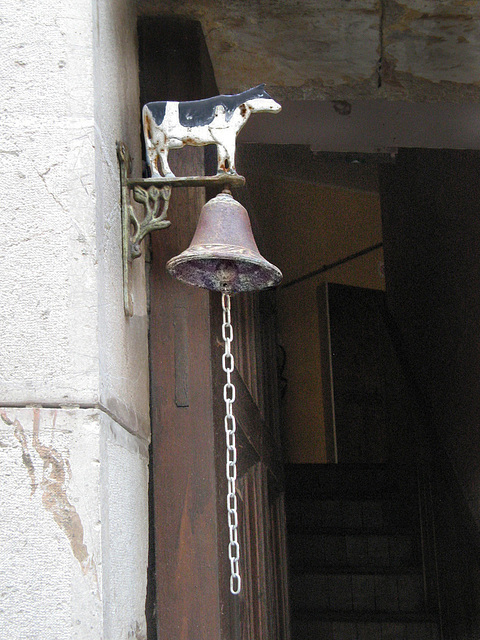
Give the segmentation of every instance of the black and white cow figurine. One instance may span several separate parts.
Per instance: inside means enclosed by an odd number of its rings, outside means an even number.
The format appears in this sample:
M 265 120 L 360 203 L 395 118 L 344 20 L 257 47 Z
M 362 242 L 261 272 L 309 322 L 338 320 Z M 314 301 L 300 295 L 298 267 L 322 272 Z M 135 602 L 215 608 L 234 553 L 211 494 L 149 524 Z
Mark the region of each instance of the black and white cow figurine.
M 165 177 L 175 176 L 168 163 L 168 150 L 181 148 L 185 145 L 202 146 L 210 144 L 217 144 L 218 166 L 218 173 L 236 174 L 235 163 L 235 154 L 236 136 L 246 123 L 251 113 L 262 112 L 279 112 L 281 107 L 265 90 L 265 85 L 263 84 L 236 95 L 224 95 L 202 100 L 186 102 L 173 102 L 167 101 L 147 103 L 143 108 L 142 116 L 148 163 L 153 177 L 160 177 L 158 162 L 160 159 L 161 169 Z

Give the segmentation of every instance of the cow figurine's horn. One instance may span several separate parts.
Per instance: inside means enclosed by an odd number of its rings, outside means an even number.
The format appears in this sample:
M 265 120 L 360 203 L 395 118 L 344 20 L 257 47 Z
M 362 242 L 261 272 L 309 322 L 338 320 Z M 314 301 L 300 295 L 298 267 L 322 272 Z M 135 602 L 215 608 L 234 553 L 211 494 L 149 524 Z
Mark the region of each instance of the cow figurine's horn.
M 246 291 L 259 290 L 277 285 L 283 279 L 280 270 L 261 256 L 254 239 L 247 211 L 241 204 L 234 200 L 230 192 L 224 191 L 203 206 L 195 233 L 190 246 L 178 256 L 172 258 L 167 264 L 167 271 L 177 279 L 192 285 L 231 294 Z

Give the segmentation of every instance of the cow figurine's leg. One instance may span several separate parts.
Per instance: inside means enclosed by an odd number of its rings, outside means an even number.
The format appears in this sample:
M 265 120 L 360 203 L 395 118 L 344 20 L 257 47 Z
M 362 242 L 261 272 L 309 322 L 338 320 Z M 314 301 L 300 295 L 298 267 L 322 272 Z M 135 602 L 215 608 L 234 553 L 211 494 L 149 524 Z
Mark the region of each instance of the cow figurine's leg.
M 235 161 L 235 136 L 230 140 L 223 138 L 222 142 L 217 142 L 218 165 L 217 170 L 218 173 L 225 173 L 236 174 Z
M 168 153 L 169 149 L 165 134 L 159 128 L 151 138 L 145 133 L 145 142 L 147 157 L 147 161 L 151 171 L 151 177 L 156 178 L 162 177 L 159 171 L 159 160 L 163 176 L 173 177 L 174 175 L 168 163 Z
M 158 149 L 158 157 L 160 160 L 162 168 L 162 171 L 165 177 L 174 177 L 174 174 L 169 165 L 168 160 L 168 152 L 169 150 L 167 146 Z
M 232 174 L 236 174 L 235 162 L 236 142 L 236 136 L 234 132 L 233 134 L 229 139 L 225 140 L 226 160 L 227 167 L 228 173 Z
M 221 144 L 217 143 L 217 174 L 221 173 L 226 172 L 226 151 L 225 147 Z
M 157 165 L 158 155 L 157 151 L 152 144 L 150 140 L 146 139 L 147 164 L 150 168 L 151 176 L 156 178 L 160 176 Z
M 174 177 L 174 174 L 171 169 L 168 162 L 168 148 L 163 147 L 158 149 L 158 145 L 154 145 L 148 141 L 146 146 L 148 163 L 151 171 L 151 177 L 156 178 L 162 177 L 158 169 L 159 160 L 163 176 L 168 177 Z
M 210 129 L 210 132 L 212 139 L 217 145 L 217 173 L 225 173 L 236 174 L 235 163 L 236 132 L 226 128 L 217 127 L 216 129 Z

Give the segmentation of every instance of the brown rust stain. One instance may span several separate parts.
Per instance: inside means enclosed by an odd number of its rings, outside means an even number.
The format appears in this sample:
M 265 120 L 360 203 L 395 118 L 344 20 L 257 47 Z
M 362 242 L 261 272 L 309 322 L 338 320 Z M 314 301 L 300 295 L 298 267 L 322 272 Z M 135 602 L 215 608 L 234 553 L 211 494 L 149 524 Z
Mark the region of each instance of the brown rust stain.
M 382 63 L 382 81 L 384 85 L 388 85 L 390 89 L 394 88 L 398 90 L 402 90 L 403 86 L 397 77 L 397 73 L 396 69 L 397 61 L 391 56 L 385 53 Z
M 84 542 L 84 532 L 81 520 L 75 508 L 70 502 L 66 494 L 66 465 L 61 454 L 51 446 L 42 444 L 39 437 L 40 423 L 40 410 L 35 409 L 34 414 L 32 443 L 43 464 L 43 475 L 41 485 L 43 491 L 42 500 L 44 506 L 52 515 L 55 521 L 65 534 L 70 543 L 74 555 L 80 564 L 83 572 L 87 573 L 91 567 L 91 563 L 87 548 Z M 54 413 L 54 427 L 57 413 Z
M 152 124 L 151 119 L 148 114 L 149 113 L 145 113 L 144 121 L 144 125 L 147 135 L 147 136 L 150 140 L 152 136 Z
M 30 453 L 24 428 L 18 419 L 13 420 L 8 417 L 5 411 L 0 412 L 0 416 L 4 423 L 14 427 L 14 435 L 22 447 L 22 461 L 27 469 L 30 479 L 32 496 L 40 485 L 42 493 L 42 503 L 46 510 L 51 513 L 55 521 L 66 536 L 69 542 L 74 556 L 80 564 L 84 575 L 92 570 L 96 580 L 96 569 L 94 561 L 89 555 L 88 550 L 84 542 L 84 529 L 80 518 L 76 510 L 67 497 L 67 480 L 71 478 L 71 471 L 69 463 L 54 447 L 43 444 L 40 440 L 40 409 L 34 409 L 32 444 L 34 449 L 43 463 L 42 478 L 39 483 L 36 479 L 35 467 Z M 57 414 L 55 410 L 53 425 L 54 430 Z
M 474 16 L 470 14 L 460 13 L 448 13 L 439 11 L 434 13 L 430 14 L 425 13 L 420 16 L 419 20 L 429 20 L 433 19 L 437 21 L 450 21 L 457 24 L 464 23 L 469 23 L 474 21 Z
M 386 32 L 405 32 L 409 31 L 413 22 L 422 18 L 425 15 L 420 11 L 408 7 L 401 3 L 393 2 L 388 6 L 389 12 L 388 19 L 388 23 L 386 27 Z
M 407 6 L 405 3 L 392 0 L 388 5 L 388 20 L 387 31 L 392 32 L 408 32 L 412 27 L 415 22 L 427 21 L 431 21 L 435 23 L 436 27 L 440 30 L 445 28 L 450 29 L 451 25 L 446 26 L 441 24 L 445 22 L 450 22 L 458 27 L 463 26 L 467 23 L 474 21 L 474 15 L 462 11 L 462 5 L 458 5 L 459 11 L 449 11 L 445 8 L 439 7 L 430 12 L 422 11 Z
M 14 436 L 20 444 L 22 449 L 22 461 L 26 468 L 30 478 L 31 490 L 31 495 L 33 495 L 37 488 L 38 484 L 36 480 L 34 465 L 30 454 L 27 441 L 23 427 L 17 419 L 13 421 L 9 418 L 3 410 L 0 414 L 2 421 L 9 426 L 14 426 Z

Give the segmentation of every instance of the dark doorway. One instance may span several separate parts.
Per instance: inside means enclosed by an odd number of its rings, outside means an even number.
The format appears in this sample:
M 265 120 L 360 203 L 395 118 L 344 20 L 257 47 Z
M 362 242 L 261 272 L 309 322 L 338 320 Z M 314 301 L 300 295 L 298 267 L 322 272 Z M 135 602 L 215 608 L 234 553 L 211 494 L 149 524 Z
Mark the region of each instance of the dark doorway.
M 392 447 L 392 414 L 396 413 L 392 405 L 398 402 L 400 381 L 388 331 L 385 322 L 385 295 L 383 291 L 329 283 L 324 283 L 319 288 L 319 320 L 321 332 L 323 396 L 331 400 L 326 404 L 325 417 L 326 430 L 330 431 L 326 441 L 334 443 L 335 458 L 329 460 L 341 463 L 382 463 L 391 459 Z

